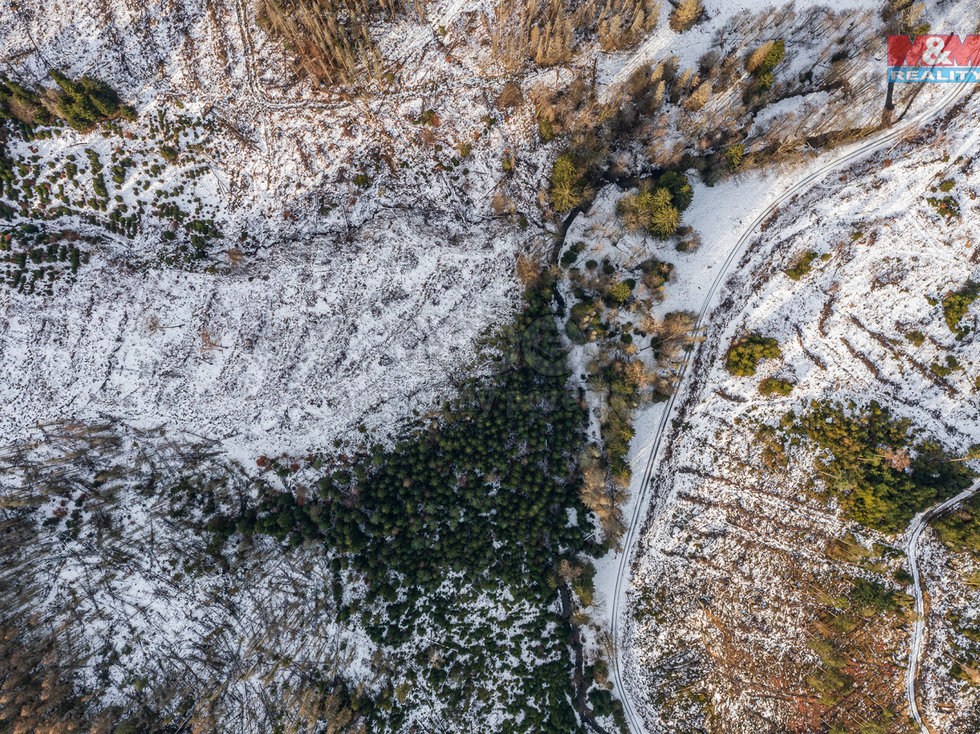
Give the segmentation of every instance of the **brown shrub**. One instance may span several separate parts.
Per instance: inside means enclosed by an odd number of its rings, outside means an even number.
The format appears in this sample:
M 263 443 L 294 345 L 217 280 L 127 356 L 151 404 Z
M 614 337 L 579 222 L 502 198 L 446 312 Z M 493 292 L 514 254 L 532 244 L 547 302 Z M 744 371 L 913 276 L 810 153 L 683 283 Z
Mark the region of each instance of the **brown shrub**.
M 417 12 L 423 6 L 404 0 L 257 0 L 257 15 L 259 23 L 288 47 L 294 60 L 296 72 L 324 84 L 354 84 L 366 78 L 378 78 L 382 76 L 384 64 L 373 38 L 371 27 L 382 20 L 392 20 L 414 8 Z
M 700 20 L 703 14 L 704 10 L 701 0 L 681 0 L 671 13 L 669 20 L 670 28 L 676 32 L 682 32 L 688 30 Z
M 515 108 L 520 106 L 523 102 L 523 96 L 520 84 L 516 82 L 508 82 L 503 88 L 498 96 L 497 103 L 498 107 L 505 109 Z

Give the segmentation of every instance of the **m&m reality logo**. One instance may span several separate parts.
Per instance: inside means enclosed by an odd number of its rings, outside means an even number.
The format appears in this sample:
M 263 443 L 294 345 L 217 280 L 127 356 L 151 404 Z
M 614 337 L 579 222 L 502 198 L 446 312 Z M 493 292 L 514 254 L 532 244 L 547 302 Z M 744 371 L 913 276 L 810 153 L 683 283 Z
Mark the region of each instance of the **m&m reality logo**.
M 969 35 L 962 38 L 956 35 L 926 35 L 912 36 L 894 35 L 888 37 L 888 82 L 980 82 L 980 35 Z

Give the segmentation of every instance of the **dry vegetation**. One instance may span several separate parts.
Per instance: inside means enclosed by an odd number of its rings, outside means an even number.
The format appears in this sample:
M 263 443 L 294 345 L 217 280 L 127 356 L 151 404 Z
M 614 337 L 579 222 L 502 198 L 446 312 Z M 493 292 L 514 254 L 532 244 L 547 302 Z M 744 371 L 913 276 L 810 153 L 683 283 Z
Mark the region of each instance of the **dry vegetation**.
M 670 15 L 670 25 L 671 29 L 678 32 L 682 32 L 689 29 L 700 20 L 704 13 L 704 9 L 701 0 L 679 0 Z
M 749 427 L 726 426 L 700 465 L 680 468 L 683 484 L 672 522 L 678 542 L 665 550 L 658 574 L 645 575 L 637 603 L 636 617 L 647 655 L 656 649 L 644 688 L 656 696 L 661 718 L 669 731 L 688 731 L 692 703 L 703 712 L 696 725 L 711 732 L 758 734 L 765 732 L 910 732 L 903 715 L 903 691 L 894 683 L 901 678 L 900 658 L 908 641 L 910 600 L 895 580 L 902 563 L 901 553 L 848 535 L 833 540 L 835 521 L 790 471 L 780 447 Z
M 529 62 L 542 66 L 552 66 L 568 62 L 581 42 L 597 39 L 604 51 L 617 51 L 633 47 L 657 26 L 663 0 L 579 0 L 575 3 L 558 0 L 503 0 L 494 8 L 494 20 L 491 36 L 494 57 L 509 71 L 516 71 L 525 67 Z
M 380 79 L 385 71 L 385 62 L 376 44 L 373 25 L 412 13 L 420 18 L 424 16 L 424 0 L 306 0 L 257 0 L 258 21 L 274 36 L 282 40 L 291 55 L 296 73 L 323 85 L 358 85 L 369 79 Z
M 893 408 L 893 419 L 870 403 L 866 410 L 894 439 L 855 439 L 849 430 L 822 444 L 833 457 L 855 450 L 853 467 L 824 466 L 812 446 L 784 440 L 793 423 L 785 409 L 773 416 L 749 387 L 698 376 L 709 362 L 720 372 L 721 347 L 700 352 L 686 384 L 694 391 L 685 402 L 653 489 L 658 505 L 642 540 L 634 587 L 636 654 L 625 661 L 643 670 L 640 699 L 655 706 L 663 731 L 750 734 L 821 732 L 825 734 L 907 734 L 918 729 L 909 722 L 903 684 L 913 618 L 902 534 L 913 514 L 939 500 L 910 486 L 883 500 L 882 487 L 917 476 L 952 494 L 965 480 L 942 476 L 975 452 L 960 454 L 970 434 L 952 417 L 976 413 L 975 373 L 954 373 L 945 384 L 927 368 L 924 353 L 955 351 L 963 365 L 976 365 L 974 342 L 957 340 L 937 297 L 972 270 L 977 260 L 972 249 L 924 243 L 893 219 L 832 235 L 834 271 L 817 267 L 795 280 L 787 273 L 802 262 L 823 262 L 816 247 L 788 247 L 775 216 L 759 239 L 760 253 L 779 254 L 778 262 L 758 260 L 730 282 L 731 306 L 718 309 L 709 321 L 709 339 L 725 332 L 726 342 L 751 320 L 731 326 L 746 301 L 773 317 L 752 326 L 799 318 L 794 338 L 780 338 L 784 362 L 762 369 L 762 382 L 792 378 L 794 393 L 851 398 L 862 403 L 881 395 Z M 977 616 L 942 620 L 953 609 L 976 605 L 975 566 L 958 559 L 960 577 L 951 578 L 948 559 L 926 533 L 934 548 L 918 555 L 927 601 L 929 651 L 923 661 L 918 705 L 932 732 L 977 732 L 972 648 Z M 843 199 L 820 192 L 778 215 L 791 223 L 804 211 L 820 222 L 830 208 L 846 222 Z M 879 473 L 867 503 L 877 515 L 850 512 L 847 501 L 827 502 L 828 493 L 852 467 L 849 497 L 866 491 L 868 474 Z M 880 157 L 848 170 L 846 179 L 863 181 L 850 202 L 868 212 L 868 192 L 879 188 Z M 957 191 L 974 164 L 963 155 L 932 173 L 939 186 L 957 165 Z M 877 293 L 873 306 L 846 299 L 870 282 Z M 814 422 L 813 433 L 840 428 L 846 421 L 836 416 Z M 917 140 L 922 158 L 946 161 L 929 140 Z M 778 305 L 774 294 L 780 283 L 792 282 L 796 296 Z M 956 460 L 942 454 L 939 441 L 959 444 Z M 897 417 L 906 414 L 921 432 L 914 439 Z M 899 151 L 925 179 L 924 166 L 906 150 Z M 902 305 L 918 298 L 923 305 L 898 314 Z M 754 301 L 746 294 L 766 290 Z

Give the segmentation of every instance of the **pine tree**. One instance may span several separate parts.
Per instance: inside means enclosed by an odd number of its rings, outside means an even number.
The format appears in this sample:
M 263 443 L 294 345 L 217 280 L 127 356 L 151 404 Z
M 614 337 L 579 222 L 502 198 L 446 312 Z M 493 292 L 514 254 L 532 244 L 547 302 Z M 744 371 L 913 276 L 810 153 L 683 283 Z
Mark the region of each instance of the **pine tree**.
M 697 111 L 704 107 L 710 97 L 712 90 L 712 83 L 709 81 L 704 81 L 696 87 L 696 88 L 691 94 L 685 106 L 688 110 Z
M 579 173 L 571 157 L 567 154 L 559 157 L 556 161 L 552 171 L 551 178 L 550 196 L 553 209 L 558 212 L 569 211 L 581 204 L 583 197 L 583 190 Z
M 670 28 L 676 32 L 682 32 L 688 30 L 700 20 L 703 14 L 704 9 L 701 0 L 681 0 L 671 13 L 669 20 Z

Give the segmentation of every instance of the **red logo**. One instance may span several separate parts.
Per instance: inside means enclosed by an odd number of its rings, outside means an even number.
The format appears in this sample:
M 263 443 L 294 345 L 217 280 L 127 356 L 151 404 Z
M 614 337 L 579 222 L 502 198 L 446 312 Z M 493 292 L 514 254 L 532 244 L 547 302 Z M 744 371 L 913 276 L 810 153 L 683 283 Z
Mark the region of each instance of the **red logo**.
M 980 35 L 969 35 L 962 38 L 956 35 L 921 35 L 912 37 L 899 35 L 888 36 L 888 66 L 893 67 L 947 67 L 958 68 L 980 66 Z

